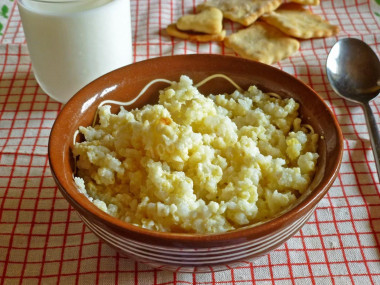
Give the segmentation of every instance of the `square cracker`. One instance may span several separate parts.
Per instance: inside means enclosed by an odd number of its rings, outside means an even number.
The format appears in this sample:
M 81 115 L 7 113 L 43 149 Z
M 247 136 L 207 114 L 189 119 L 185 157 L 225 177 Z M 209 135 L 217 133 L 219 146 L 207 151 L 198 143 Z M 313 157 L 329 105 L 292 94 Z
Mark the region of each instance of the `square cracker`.
M 224 40 L 226 46 L 231 48 L 242 57 L 262 62 L 268 64 L 272 64 L 290 56 L 298 50 L 301 44 L 297 40 L 286 35 L 277 29 L 263 22 L 258 21 L 248 28 L 239 31 L 231 35 Z
M 231 20 L 239 23 L 245 26 L 249 26 L 254 22 L 262 15 L 270 12 L 278 8 L 281 4 L 283 0 L 209 0 L 204 3 L 197 6 L 197 11 L 202 10 L 208 7 L 215 7 L 219 9 L 223 12 L 224 17 Z
M 303 9 L 301 5 L 295 4 L 283 4 L 279 9 L 263 16 L 260 18 L 269 24 L 274 26 L 279 29 L 286 34 L 295 37 L 303 39 L 315 38 L 320 37 L 327 37 L 335 35 L 339 33 L 339 27 L 331 24 L 319 16 L 312 13 L 311 11 Z
M 320 1 L 318 0 L 290 0 L 290 2 L 294 2 L 302 5 L 319 5 L 320 3 Z
M 166 29 L 167 33 L 171 36 L 186 40 L 201 42 L 218 41 L 223 41 L 225 37 L 226 33 L 225 30 L 217 34 L 209 34 L 195 33 L 182 31 L 178 29 L 177 28 L 176 24 L 174 23 L 175 24 L 170 24 Z
M 179 30 L 186 31 L 191 31 L 210 34 L 218 34 L 222 32 L 223 27 L 222 22 L 223 24 L 223 13 L 219 9 L 212 7 L 201 11 L 197 14 L 188 14 L 183 16 L 179 18 L 176 25 Z

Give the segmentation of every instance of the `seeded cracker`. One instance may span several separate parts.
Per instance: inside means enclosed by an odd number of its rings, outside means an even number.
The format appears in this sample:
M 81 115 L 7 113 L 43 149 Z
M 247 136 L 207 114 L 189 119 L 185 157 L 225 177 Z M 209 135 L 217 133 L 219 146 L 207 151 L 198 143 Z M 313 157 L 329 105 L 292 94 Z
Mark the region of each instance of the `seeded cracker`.
M 290 56 L 298 50 L 300 45 L 296 39 L 287 36 L 277 29 L 263 22 L 256 22 L 251 26 L 231 35 L 225 39 L 226 46 L 231 48 L 242 57 L 262 62 L 268 64 L 272 64 Z
M 331 24 L 327 21 L 323 19 L 319 16 L 312 13 L 311 11 L 303 9 L 300 5 L 294 4 L 285 4 L 275 11 L 265 15 L 260 18 L 269 24 L 276 27 L 286 34 L 295 37 L 305 39 L 320 37 L 327 37 L 335 35 L 339 32 L 339 27 Z
M 217 34 L 221 33 L 223 28 L 222 25 L 223 17 L 223 13 L 219 9 L 212 7 L 204 10 L 197 14 L 191 14 L 185 15 L 178 19 L 177 24 L 177 29 L 184 31 L 191 31 L 210 34 Z
M 170 24 L 167 28 L 166 30 L 169 35 L 175 37 L 186 40 L 201 42 L 218 41 L 223 41 L 225 37 L 226 33 L 224 29 L 220 34 L 206 34 L 187 32 L 181 31 L 177 29 L 176 24 Z
M 245 26 L 249 26 L 259 18 L 262 14 L 268 13 L 278 8 L 282 2 L 282 0 L 209 0 L 197 6 L 198 11 L 205 9 L 207 7 L 215 7 L 219 9 L 223 12 L 224 17 L 231 20 L 239 23 Z

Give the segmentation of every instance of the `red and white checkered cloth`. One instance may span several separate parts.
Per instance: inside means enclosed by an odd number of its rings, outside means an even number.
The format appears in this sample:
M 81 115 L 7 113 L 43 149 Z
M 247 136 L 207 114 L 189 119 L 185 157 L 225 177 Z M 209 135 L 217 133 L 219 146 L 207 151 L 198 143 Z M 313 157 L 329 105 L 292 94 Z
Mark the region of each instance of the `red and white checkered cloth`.
M 339 38 L 354 37 L 364 40 L 380 55 L 380 46 L 380 14 L 374 12 L 378 5 L 375 0 L 321 0 L 321 5 L 310 9 L 340 27 L 341 31 L 337 37 L 302 41 L 300 51 L 289 59 L 281 61 L 276 66 L 304 81 L 322 96 L 338 119 L 344 134 L 344 156 L 339 176 L 306 225 L 291 239 L 280 248 L 265 256 L 238 268 L 220 272 L 197 274 L 181 274 L 156 270 L 121 256 L 91 233 L 57 190 L 49 169 L 47 154 L 48 137 L 53 123 L 63 106 L 47 96 L 38 86 L 34 78 L 17 7 L 15 0 L 0 0 L 0 22 L 3 27 L 0 36 L 0 284 L 85 284 L 112 283 L 137 284 L 253 284 L 373 284 L 380 284 L 380 187 L 362 108 L 340 99 L 332 90 L 328 83 L 325 70 L 325 63 L 328 51 Z M 193 12 L 198 1 L 148 0 L 131 0 L 134 61 L 166 55 L 194 53 L 216 53 L 234 55 L 232 51 L 222 45 L 214 43 L 196 44 L 166 36 L 163 29 L 183 14 Z M 371 104 L 376 117 L 380 121 L 380 97 Z M 240 26 L 226 20 L 225 27 L 228 33 L 238 30 Z

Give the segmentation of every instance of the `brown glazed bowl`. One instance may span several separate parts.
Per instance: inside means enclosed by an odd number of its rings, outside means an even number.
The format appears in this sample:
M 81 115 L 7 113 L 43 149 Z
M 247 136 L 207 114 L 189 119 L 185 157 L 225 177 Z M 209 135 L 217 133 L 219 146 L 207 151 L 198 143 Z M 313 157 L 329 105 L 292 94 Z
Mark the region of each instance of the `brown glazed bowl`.
M 161 269 L 186 272 L 202 272 L 227 269 L 266 254 L 278 247 L 291 237 L 302 227 L 312 214 L 318 203 L 331 187 L 339 171 L 343 149 L 343 137 L 337 121 L 323 100 L 309 87 L 289 74 L 268 65 L 235 57 L 216 55 L 179 55 L 151 59 L 120 68 L 97 79 L 82 89 L 66 104 L 56 120 L 51 132 L 49 143 L 49 160 L 52 174 L 62 194 L 78 213 L 83 221 L 99 238 L 118 251 L 136 260 Z M 266 222 L 219 234 L 185 234 L 156 232 L 132 225 L 111 216 L 100 210 L 78 191 L 73 180 L 73 159 L 71 151 L 73 143 L 73 136 L 79 126 L 87 126 L 91 124 L 98 105 L 105 100 L 129 101 L 136 97 L 148 82 L 154 79 L 162 78 L 178 82 L 180 75 L 188 75 L 196 84 L 208 76 L 219 72 L 228 76 L 244 89 L 254 85 L 266 92 L 274 92 L 284 97 L 292 97 L 301 105 L 300 112 L 303 120 L 324 138 L 319 140 L 319 155 L 317 172 L 309 189 L 290 210 Z M 200 90 L 203 94 L 232 92 L 235 88 L 224 79 L 216 78 L 203 85 Z M 164 83 L 154 83 L 129 109 L 141 107 L 145 104 L 158 102 L 158 91 L 168 86 Z

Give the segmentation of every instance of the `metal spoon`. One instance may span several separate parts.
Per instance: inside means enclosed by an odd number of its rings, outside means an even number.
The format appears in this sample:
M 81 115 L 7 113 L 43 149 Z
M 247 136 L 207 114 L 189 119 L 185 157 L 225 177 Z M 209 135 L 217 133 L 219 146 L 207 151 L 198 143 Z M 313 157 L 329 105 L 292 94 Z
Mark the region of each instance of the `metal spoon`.
M 370 107 L 369 102 L 379 94 L 380 90 L 380 63 L 378 57 L 368 45 L 359 39 L 350 38 L 346 38 L 338 41 L 332 48 L 328 56 L 326 66 L 328 79 L 333 89 L 337 94 L 346 99 L 353 102 L 358 103 L 363 107 L 373 151 L 379 179 L 380 183 L 380 135 L 373 112 Z

